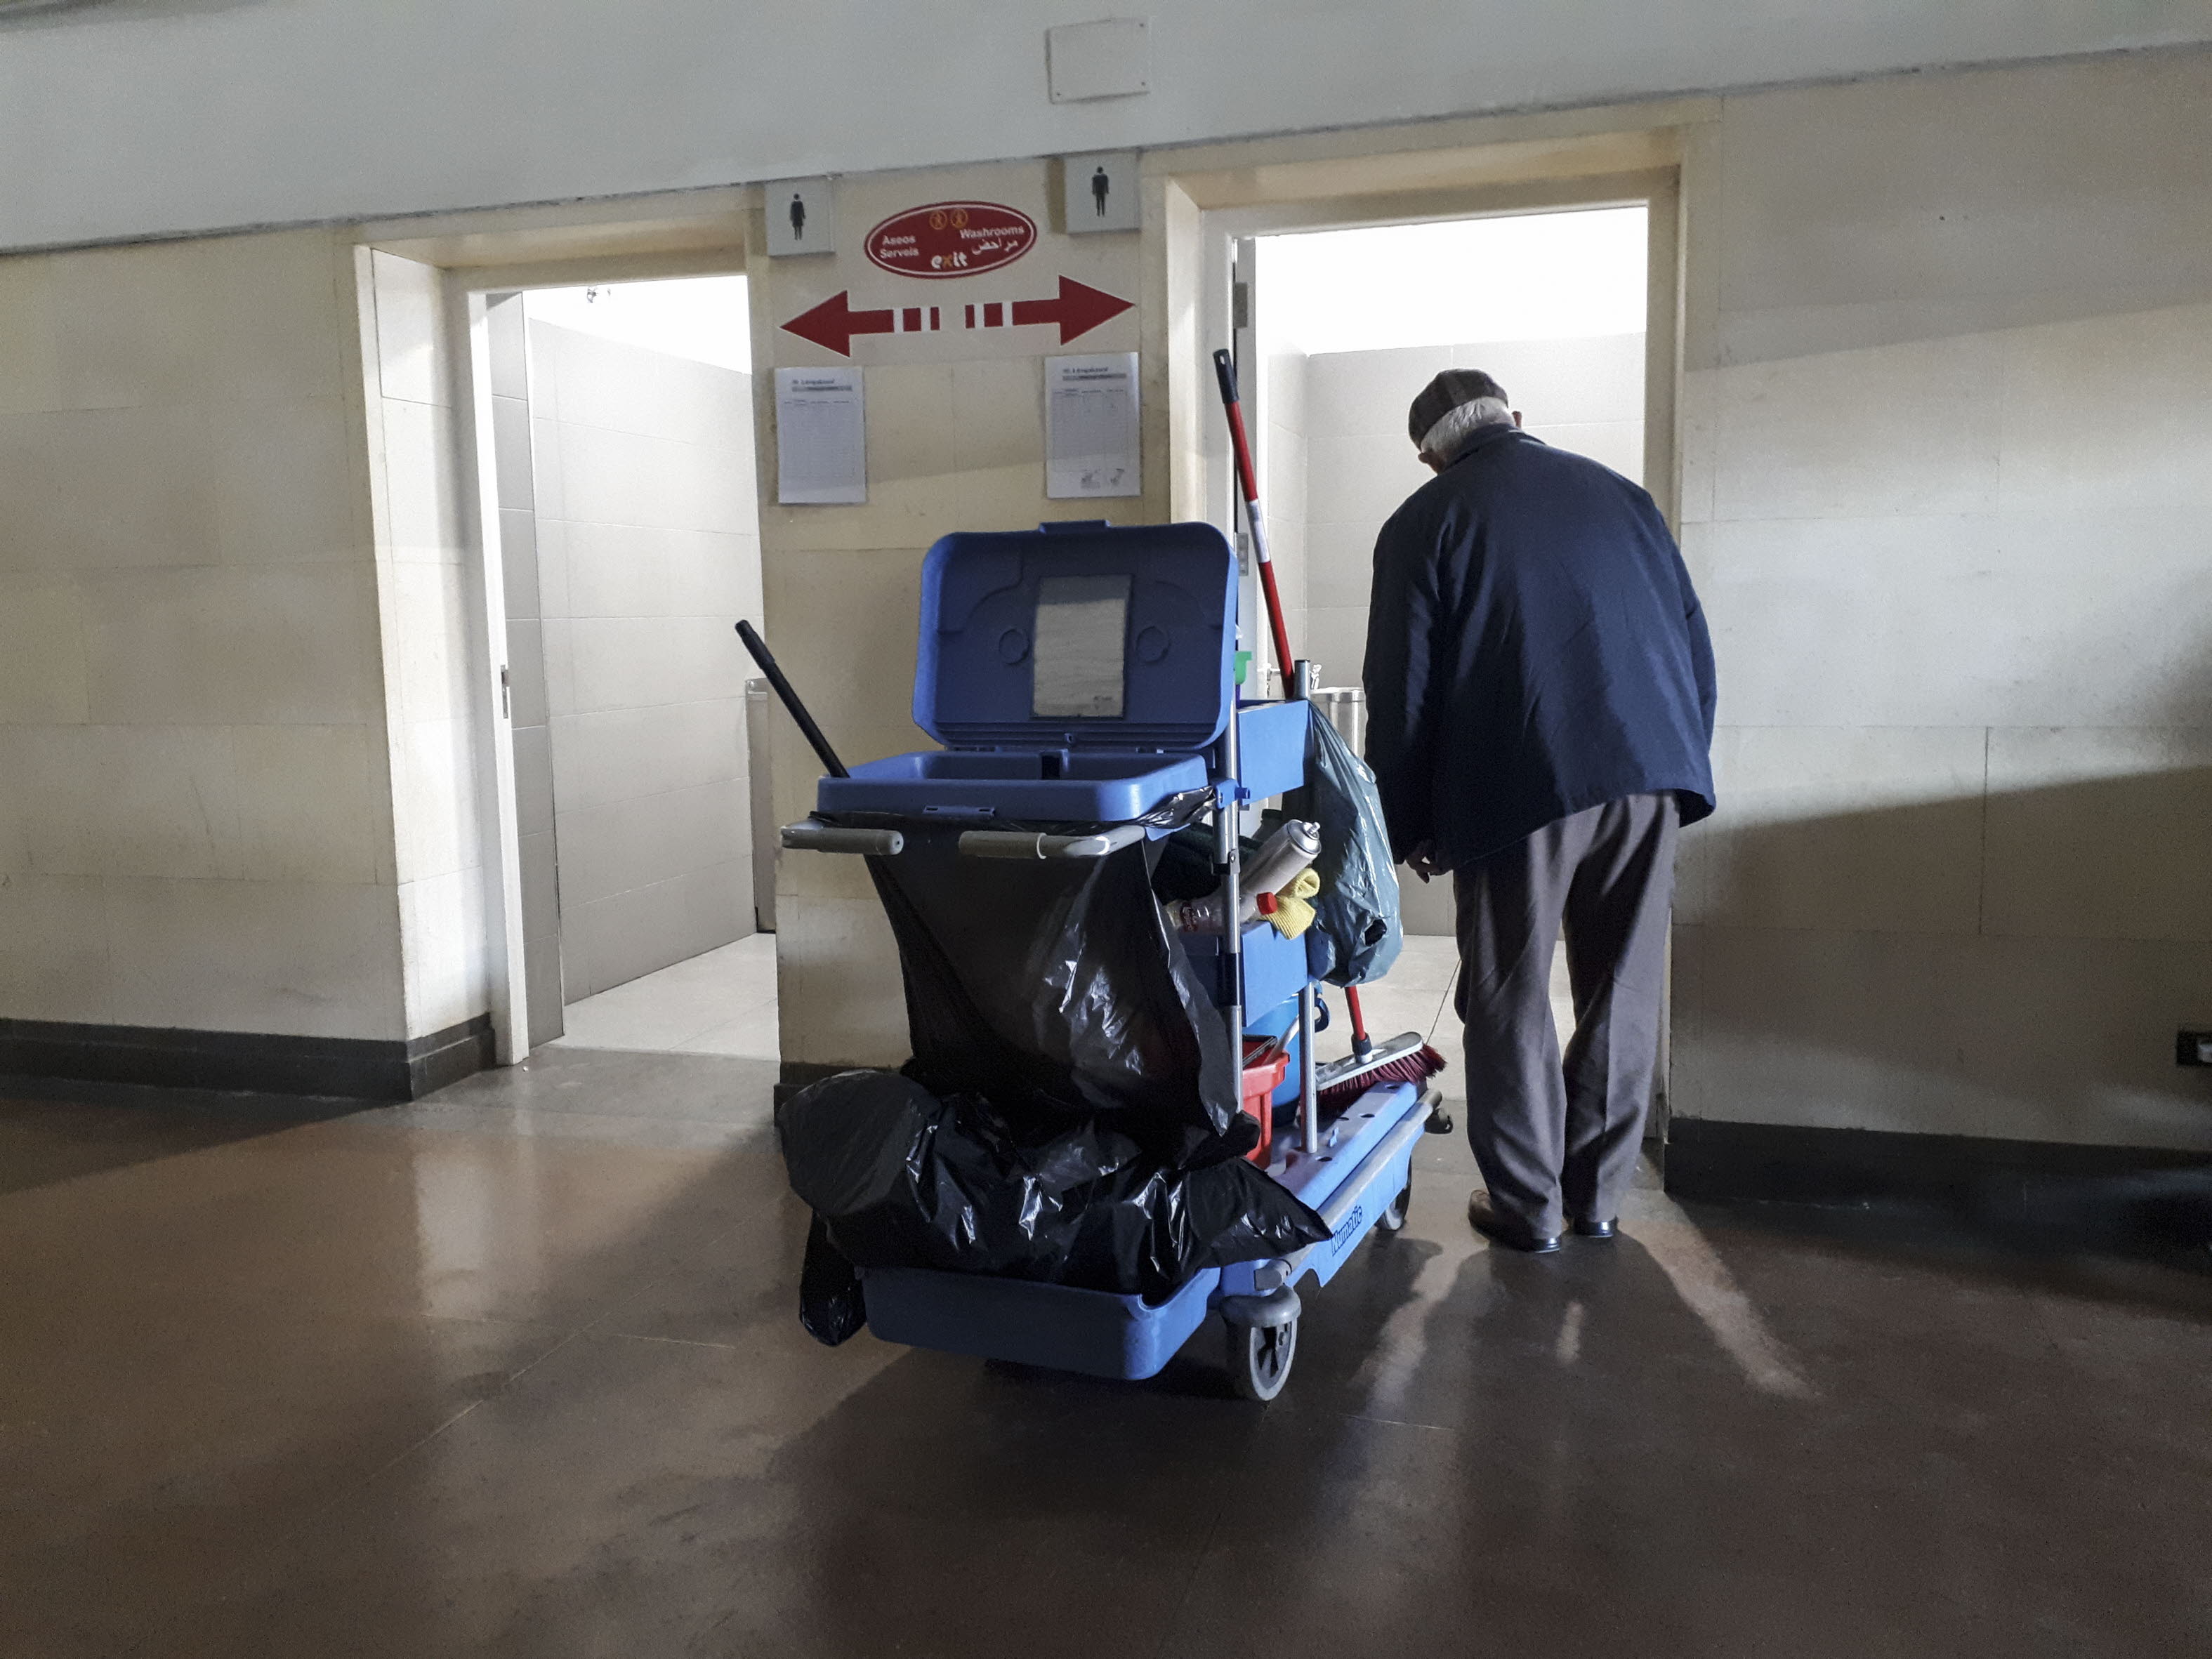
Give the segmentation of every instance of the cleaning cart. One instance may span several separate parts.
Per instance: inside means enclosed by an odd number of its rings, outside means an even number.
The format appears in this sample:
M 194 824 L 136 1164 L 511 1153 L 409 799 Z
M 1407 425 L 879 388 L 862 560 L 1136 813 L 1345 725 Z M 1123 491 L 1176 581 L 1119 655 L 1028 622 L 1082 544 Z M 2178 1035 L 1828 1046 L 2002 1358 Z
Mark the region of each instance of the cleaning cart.
M 1219 531 L 1203 523 L 1122 528 L 1077 521 L 1025 532 L 951 534 L 933 545 L 924 562 L 914 719 L 944 747 L 843 768 L 788 694 L 826 766 L 812 816 L 781 831 L 784 848 L 898 861 L 925 833 L 939 847 L 951 831 L 962 859 L 1103 859 L 1144 841 L 1210 824 L 1224 915 L 1244 912 L 1243 834 L 1261 804 L 1304 785 L 1311 719 L 1305 665 L 1295 665 L 1286 700 L 1251 702 L 1239 693 L 1236 555 Z M 1325 1115 L 1329 1072 L 1315 1061 L 1322 948 L 1313 933 L 1294 939 L 1267 919 L 1176 937 L 1231 1040 L 1225 1053 L 1243 1067 L 1239 1094 L 1261 1126 L 1254 1161 L 1320 1216 L 1328 1237 L 1289 1254 L 1200 1270 L 1170 1294 L 1148 1299 L 1027 1279 L 910 1267 L 862 1267 L 866 1324 L 887 1341 L 1119 1378 L 1153 1376 L 1214 1313 L 1226 1323 L 1230 1374 L 1249 1398 L 1273 1399 L 1291 1370 L 1304 1291 L 1328 1283 L 1370 1232 L 1403 1226 L 1414 1152 L 1436 1103 L 1413 1082 L 1382 1082 Z M 1356 1074 L 1373 1073 L 1393 1049 L 1357 1057 Z M 762 647 L 763 666 L 789 693 Z

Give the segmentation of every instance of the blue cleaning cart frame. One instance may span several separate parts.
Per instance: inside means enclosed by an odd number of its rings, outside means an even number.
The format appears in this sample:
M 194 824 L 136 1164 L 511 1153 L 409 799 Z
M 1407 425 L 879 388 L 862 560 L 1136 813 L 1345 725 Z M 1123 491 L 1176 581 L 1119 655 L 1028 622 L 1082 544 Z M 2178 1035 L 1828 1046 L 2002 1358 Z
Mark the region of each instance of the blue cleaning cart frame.
M 786 848 L 897 857 L 906 838 L 885 819 L 959 826 L 959 851 L 977 857 L 1096 859 L 1166 830 L 1141 821 L 1174 797 L 1207 792 L 1229 915 L 1242 900 L 1240 826 L 1246 808 L 1304 783 L 1311 673 L 1299 662 L 1290 701 L 1243 704 L 1236 690 L 1237 557 L 1219 530 L 1203 523 L 1121 528 L 1085 521 L 1042 526 L 1036 532 L 947 535 L 924 561 L 915 720 L 946 747 L 865 763 L 818 781 L 815 814 L 781 830 Z M 1313 1058 L 1319 991 L 1305 946 L 1263 921 L 1218 936 L 1190 935 L 1194 964 L 1210 972 L 1237 1055 L 1251 1021 L 1297 1007 L 1297 1122 L 1270 1133 L 1267 1171 L 1322 1215 L 1330 1237 L 1290 1255 L 1202 1270 L 1163 1301 L 981 1275 L 914 1269 L 863 1269 L 867 1323 L 883 1340 L 1132 1381 L 1156 1375 L 1215 1312 L 1224 1321 L 1231 1380 L 1247 1398 L 1271 1400 L 1288 1381 L 1303 1309 L 1300 1288 L 1327 1285 L 1369 1234 L 1404 1225 L 1413 1154 L 1435 1104 L 1408 1083 L 1378 1084 L 1325 1125 L 1317 1102 L 1328 1073 Z

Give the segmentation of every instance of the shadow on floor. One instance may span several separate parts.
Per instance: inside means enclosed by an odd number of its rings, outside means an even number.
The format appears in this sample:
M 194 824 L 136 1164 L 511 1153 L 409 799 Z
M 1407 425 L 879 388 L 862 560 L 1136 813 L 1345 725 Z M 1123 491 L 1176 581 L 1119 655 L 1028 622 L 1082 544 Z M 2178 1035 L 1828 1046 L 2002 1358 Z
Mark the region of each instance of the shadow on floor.
M 1935 1241 L 1829 1235 L 1833 1218 L 1681 1209 L 1649 1187 L 1632 1194 L 1622 1241 L 1534 1259 L 1492 1253 L 1466 1228 L 1464 1141 L 1425 1146 L 1407 1231 L 1364 1248 L 1309 1304 L 1288 1392 L 1265 1409 L 1227 1395 L 1210 1322 L 1158 1380 L 1118 1385 L 890 1346 L 865 1334 L 835 1351 L 805 1339 L 793 1316 L 803 1219 L 772 1146 L 767 1063 L 571 1049 L 404 1107 L 301 1121 L 173 1157 L 163 1110 L 50 1121 L 43 1133 L 149 1149 L 0 1199 L 0 1651 L 38 1653 L 599 1656 L 1451 1655 L 1516 1647 L 1720 1656 L 2130 1654 L 2191 1650 L 2208 1620 L 2207 1282 L 2148 1263 L 2040 1262 L 2004 1270 Z
M 0 1076 L 0 1195 L 266 1134 L 303 1122 L 328 1121 L 364 1109 L 359 1100 L 266 1095 L 248 1092 L 166 1089 L 130 1085 Z

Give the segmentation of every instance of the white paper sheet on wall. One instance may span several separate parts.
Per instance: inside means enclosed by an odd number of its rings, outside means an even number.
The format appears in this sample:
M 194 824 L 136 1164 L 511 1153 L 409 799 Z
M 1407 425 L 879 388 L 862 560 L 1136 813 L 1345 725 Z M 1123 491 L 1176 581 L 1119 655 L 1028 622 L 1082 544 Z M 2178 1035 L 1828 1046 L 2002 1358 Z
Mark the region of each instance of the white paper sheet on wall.
M 782 504 L 860 504 L 866 501 L 864 382 L 860 368 L 784 368 L 775 370 L 779 484 L 778 501 Z
M 1141 495 L 1137 354 L 1133 352 L 1047 357 L 1048 497 L 1054 499 L 1131 496 Z

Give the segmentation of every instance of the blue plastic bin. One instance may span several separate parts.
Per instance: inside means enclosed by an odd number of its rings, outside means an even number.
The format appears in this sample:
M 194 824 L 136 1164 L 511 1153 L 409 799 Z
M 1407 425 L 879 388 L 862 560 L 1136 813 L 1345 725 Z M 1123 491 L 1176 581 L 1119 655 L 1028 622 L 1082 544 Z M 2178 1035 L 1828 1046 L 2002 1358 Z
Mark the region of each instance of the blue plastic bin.
M 863 763 L 849 779 L 823 778 L 817 786 L 817 810 L 1091 823 L 1126 822 L 1207 781 L 1206 752 L 1224 733 L 1232 703 L 1237 570 L 1234 552 L 1218 531 L 1203 523 L 1118 528 L 1088 520 L 1017 532 L 959 532 L 939 538 L 925 556 L 913 714 L 917 724 L 947 748 Z M 1052 700 L 1071 647 L 1049 633 L 1054 603 L 1087 597 L 1121 619 L 1118 639 L 1085 635 L 1079 665 L 1100 690 L 1094 711 L 1074 712 Z M 1060 653 L 1039 685 L 1039 654 Z
M 1302 701 L 1243 706 L 1238 712 L 1239 762 L 1243 784 L 1255 800 L 1264 800 L 1304 785 L 1306 744 L 1311 717 L 1310 706 Z

